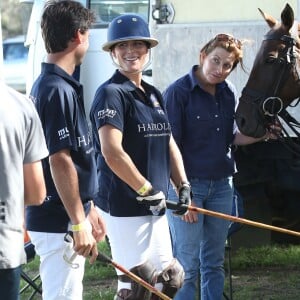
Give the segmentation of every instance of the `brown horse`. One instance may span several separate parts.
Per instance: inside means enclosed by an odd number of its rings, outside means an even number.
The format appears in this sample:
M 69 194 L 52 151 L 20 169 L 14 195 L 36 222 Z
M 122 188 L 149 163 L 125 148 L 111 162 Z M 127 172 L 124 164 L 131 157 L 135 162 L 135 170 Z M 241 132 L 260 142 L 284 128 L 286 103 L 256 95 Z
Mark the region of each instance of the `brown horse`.
M 291 103 L 300 96 L 300 82 L 297 70 L 298 56 L 300 46 L 297 27 L 296 34 L 290 33 L 294 23 L 294 12 L 288 3 L 281 13 L 281 22 L 279 22 L 271 16 L 266 14 L 259 9 L 262 15 L 271 29 L 267 33 L 264 38 L 256 57 L 246 85 L 243 90 L 236 113 L 236 120 L 238 128 L 243 134 L 254 137 L 260 137 L 264 136 L 269 125 L 279 116 L 283 118 L 287 118 L 286 122 L 298 122 L 294 119 L 291 121 L 291 117 L 285 109 Z

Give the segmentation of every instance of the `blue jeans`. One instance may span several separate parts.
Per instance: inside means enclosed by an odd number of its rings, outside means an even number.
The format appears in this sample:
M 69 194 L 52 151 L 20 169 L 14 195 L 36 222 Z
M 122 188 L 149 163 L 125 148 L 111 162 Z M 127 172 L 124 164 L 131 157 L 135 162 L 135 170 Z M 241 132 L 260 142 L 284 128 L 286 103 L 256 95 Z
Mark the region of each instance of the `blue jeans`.
M 21 266 L 11 269 L 0 269 L 0 289 L 1 293 L 0 297 L 1 299 L 10 300 L 18 300 L 19 298 L 20 277 L 21 271 Z
M 194 300 L 195 298 L 200 268 L 201 300 L 218 300 L 222 299 L 224 284 L 224 271 L 223 267 L 225 251 L 225 245 L 230 221 L 202 214 L 198 214 L 198 222 L 194 223 L 188 223 L 184 221 L 179 217 L 173 215 L 171 210 L 167 210 L 167 214 L 172 238 L 174 256 L 179 260 L 183 267 L 185 272 L 185 278 L 183 286 L 177 293 L 174 300 Z M 214 181 L 210 180 L 190 179 L 193 192 L 193 205 L 202 208 L 227 214 L 231 214 L 233 193 L 232 177 Z M 178 197 L 172 188 L 170 188 L 168 198 L 177 201 Z

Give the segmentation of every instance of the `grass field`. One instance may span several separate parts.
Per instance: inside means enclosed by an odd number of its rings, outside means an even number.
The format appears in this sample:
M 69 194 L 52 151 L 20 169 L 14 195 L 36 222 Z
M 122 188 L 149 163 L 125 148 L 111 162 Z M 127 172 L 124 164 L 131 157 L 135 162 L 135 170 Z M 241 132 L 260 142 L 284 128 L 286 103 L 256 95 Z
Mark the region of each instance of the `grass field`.
M 300 246 L 269 246 L 247 249 L 240 248 L 238 251 L 232 254 L 232 294 L 234 300 L 300 300 Z M 84 283 L 84 300 L 112 300 L 116 290 L 116 276 L 113 267 L 106 263 L 98 262 L 92 265 L 87 262 Z M 32 276 L 38 272 L 38 257 L 32 262 L 28 263 L 23 269 Z M 109 255 L 109 249 L 106 243 L 101 243 L 99 246 L 100 251 Z M 228 276 L 226 276 L 225 289 L 226 296 L 230 296 L 229 283 Z M 30 295 L 29 291 L 21 295 L 21 300 L 27 300 Z M 43 299 L 39 296 L 36 296 L 32 299 Z M 227 265 L 225 265 L 226 274 L 228 270 Z

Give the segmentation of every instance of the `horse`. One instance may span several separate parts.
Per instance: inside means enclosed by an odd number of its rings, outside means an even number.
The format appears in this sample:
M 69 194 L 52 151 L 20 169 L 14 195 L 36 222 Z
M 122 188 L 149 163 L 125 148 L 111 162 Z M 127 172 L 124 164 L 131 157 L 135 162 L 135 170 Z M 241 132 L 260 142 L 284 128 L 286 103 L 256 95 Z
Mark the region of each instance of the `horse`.
M 279 134 L 277 140 L 264 141 L 244 146 L 237 146 L 234 155 L 238 172 L 234 176 L 235 185 L 244 199 L 245 211 L 248 216 L 258 218 L 267 223 L 300 231 L 300 225 L 298 212 L 300 207 L 300 188 L 298 180 L 300 173 L 300 157 L 299 134 L 295 130 L 300 123 L 291 116 L 287 110 L 292 104 L 297 105 L 297 100 L 300 95 L 300 82 L 297 70 L 299 61 L 297 55 L 300 51 L 300 45 L 298 33 L 299 29 L 294 19 L 294 11 L 287 3 L 281 13 L 281 22 L 259 9 L 259 11 L 270 28 L 263 38 L 248 78 L 240 97 L 235 116 L 237 125 L 241 133 L 257 138 L 261 138 L 268 132 L 272 130 L 271 124 L 281 124 L 283 132 Z M 272 235 L 272 241 L 298 243 L 300 241 L 286 236 Z M 290 127 L 298 138 L 291 138 L 284 127 Z M 253 236 L 258 240 L 262 237 L 256 232 L 252 232 Z
M 285 109 L 300 97 L 300 84 L 299 75 L 297 71 L 297 64 L 299 63 L 298 54 L 300 51 L 300 43 L 297 26 L 296 33 L 291 30 L 294 26 L 294 12 L 290 5 L 287 3 L 281 13 L 281 23 L 271 16 L 258 9 L 270 28 L 270 30 L 265 35 L 259 50 L 256 56 L 247 82 L 240 97 L 235 116 L 237 125 L 241 133 L 257 138 L 263 137 L 270 128 L 270 124 L 274 123 L 275 120 L 281 124 L 279 116 L 283 119 L 288 126 L 297 134 L 294 127 L 300 125 Z

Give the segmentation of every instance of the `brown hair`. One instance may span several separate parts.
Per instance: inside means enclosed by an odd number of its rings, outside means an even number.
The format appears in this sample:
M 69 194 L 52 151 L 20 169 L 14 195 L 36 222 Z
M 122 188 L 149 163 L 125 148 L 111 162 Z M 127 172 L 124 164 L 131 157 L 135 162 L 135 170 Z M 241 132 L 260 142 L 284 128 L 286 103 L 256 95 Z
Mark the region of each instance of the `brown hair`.
M 45 4 L 41 20 L 42 37 L 43 37 L 47 53 L 56 53 L 64 50 L 67 48 L 69 41 L 75 38 L 78 29 L 82 34 L 89 30 L 91 24 L 95 19 L 93 12 L 85 7 L 77 1 L 65 0 L 61 1 L 53 0 L 48 0 Z
M 207 55 L 212 52 L 215 48 L 219 47 L 224 49 L 230 53 L 234 53 L 235 57 L 235 59 L 232 69 L 233 71 L 240 62 L 241 68 L 245 71 L 245 67 L 243 63 L 243 51 L 242 47 L 243 45 L 241 41 L 235 38 L 231 35 L 222 33 L 217 35 L 212 39 L 204 45 L 204 46 L 200 51 L 200 53 L 203 53 Z

